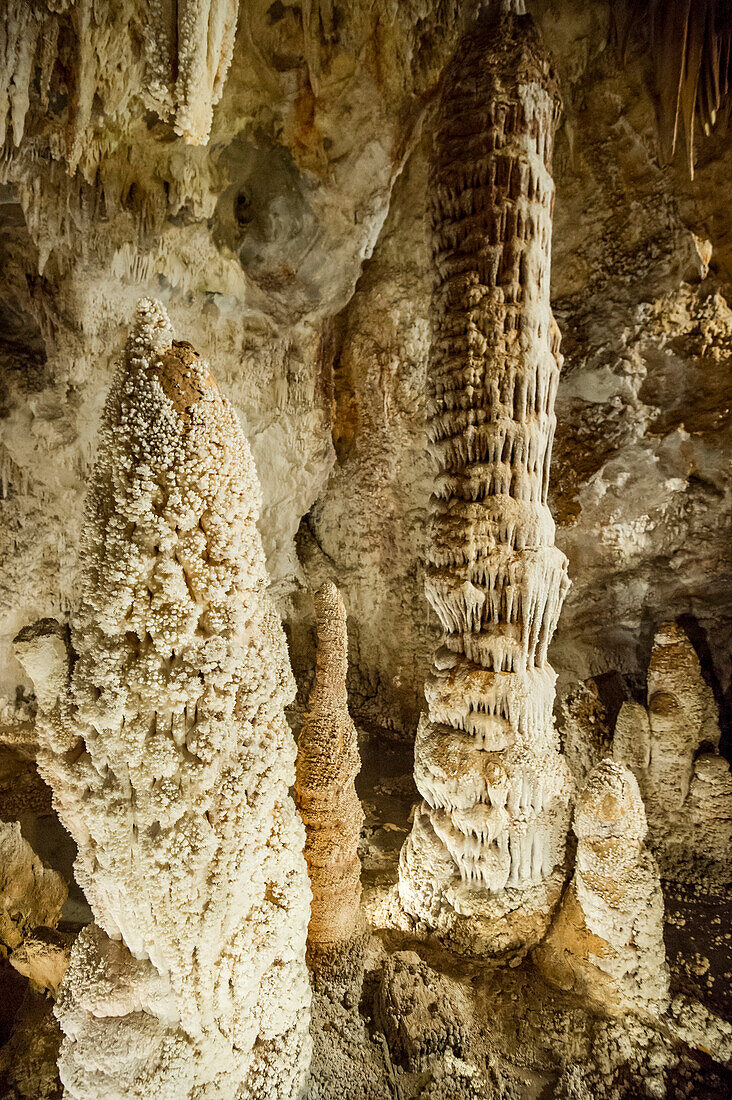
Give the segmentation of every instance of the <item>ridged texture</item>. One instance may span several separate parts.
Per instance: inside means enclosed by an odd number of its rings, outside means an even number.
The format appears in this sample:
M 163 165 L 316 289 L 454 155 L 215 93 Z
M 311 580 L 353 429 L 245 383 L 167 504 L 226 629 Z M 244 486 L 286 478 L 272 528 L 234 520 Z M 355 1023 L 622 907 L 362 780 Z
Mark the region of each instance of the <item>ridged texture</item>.
M 315 595 L 315 605 L 318 640 L 315 679 L 305 720 L 299 736 L 296 766 L 295 799 L 305 825 L 306 835 L 305 853 L 313 894 L 308 940 L 311 953 L 349 943 L 356 934 L 361 887 L 358 845 L 364 816 L 355 788 L 354 780 L 360 769 L 356 729 L 348 711 L 346 683 L 347 665 L 347 629 L 344 603 L 336 586 L 329 581 Z
M 264 556 L 257 527 L 259 490 L 251 454 L 234 411 L 192 346 L 176 341 L 162 306 L 144 300 L 106 406 L 85 521 L 83 587 L 70 638 L 47 622 L 20 633 L 15 650 L 36 683 L 39 703 L 39 768 L 54 792 L 54 806 L 79 847 L 75 871 L 96 918 L 77 938 L 56 1009 L 65 1036 L 59 1064 L 66 1097 L 87 1100 L 123 1096 L 152 1098 L 257 1097 L 282 1100 L 298 1095 L 309 1062 L 309 987 L 304 957 L 310 890 L 302 850 L 305 835 L 288 790 L 294 779 L 295 748 L 283 710 L 295 694 L 283 632 L 269 601 Z
M 434 920 L 448 893 L 455 909 L 475 912 L 475 891 L 489 895 L 543 883 L 563 860 L 570 786 L 568 771 L 559 753 L 552 715 L 555 676 L 547 662 L 547 651 L 568 585 L 565 556 L 554 546 L 554 524 L 546 502 L 560 365 L 559 336 L 549 305 L 551 227 L 554 187 L 551 175 L 552 142 L 558 107 L 555 81 L 533 21 L 524 15 L 482 13 L 447 71 L 436 129 L 429 184 L 436 280 L 431 309 L 433 337 L 428 383 L 431 440 L 437 463 L 426 593 L 443 626 L 444 641 L 425 691 L 428 707 L 417 736 L 415 775 L 423 801 L 401 859 L 401 901 L 414 915 Z M 457 875 L 463 888 L 446 891 Z M 520 896 L 513 895 L 508 908 L 520 906 Z

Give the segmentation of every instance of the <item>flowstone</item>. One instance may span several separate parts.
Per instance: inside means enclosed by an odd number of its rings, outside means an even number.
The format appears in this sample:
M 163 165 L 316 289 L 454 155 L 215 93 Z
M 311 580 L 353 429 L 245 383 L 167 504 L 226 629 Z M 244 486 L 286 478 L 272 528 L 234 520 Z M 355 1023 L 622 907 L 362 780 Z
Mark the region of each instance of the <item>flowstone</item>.
M 555 678 L 546 656 L 568 585 L 566 557 L 554 546 L 554 522 L 546 504 L 560 364 L 559 333 L 548 302 L 553 191 L 551 159 L 558 104 L 556 81 L 535 25 L 529 17 L 490 9 L 482 13 L 446 71 L 431 163 L 430 187 L 436 284 L 431 303 L 432 349 L 428 375 L 430 430 L 437 471 L 432 501 L 431 546 L 425 591 L 445 633 L 425 689 L 428 713 L 421 718 L 415 746 L 415 781 L 422 798 L 400 860 L 399 894 L 403 908 L 467 953 L 499 955 L 535 944 L 544 933 L 565 879 L 564 858 L 572 780 L 559 748 L 552 714 Z

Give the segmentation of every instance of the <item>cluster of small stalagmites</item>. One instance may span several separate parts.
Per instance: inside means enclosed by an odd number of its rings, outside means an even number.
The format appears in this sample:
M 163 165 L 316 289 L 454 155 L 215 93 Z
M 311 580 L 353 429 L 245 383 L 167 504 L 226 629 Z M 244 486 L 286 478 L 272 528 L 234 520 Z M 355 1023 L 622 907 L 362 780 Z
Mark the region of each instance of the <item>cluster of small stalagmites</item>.
M 314 596 L 318 641 L 315 677 L 307 713 L 298 740 L 296 768 L 295 799 L 305 825 L 305 854 L 313 894 L 307 946 L 311 957 L 316 964 L 318 954 L 343 951 L 359 934 L 360 864 L 358 845 L 364 816 L 354 783 L 360 764 L 356 729 L 348 711 L 346 682 L 347 664 L 347 631 L 345 606 L 336 585 L 328 581 Z
M 536 962 L 550 982 L 577 993 L 610 1013 L 627 1011 L 662 1012 L 668 1001 L 668 973 L 663 936 L 663 901 L 657 864 L 643 843 L 647 830 L 645 813 L 637 782 L 629 769 L 607 757 L 595 767 L 577 798 L 574 819 L 577 847 L 575 873 L 546 938 L 533 954 Z
M 648 707 L 626 701 L 619 712 L 613 742 L 613 756 L 629 766 L 637 778 L 647 812 L 651 841 L 665 873 L 689 873 L 690 861 L 706 860 L 710 870 L 727 874 L 732 851 L 732 774 L 726 760 L 718 752 L 720 733 L 717 708 L 712 689 L 703 679 L 697 653 L 682 627 L 675 623 L 664 623 L 656 633 L 647 678 Z
M 390 956 L 385 963 L 377 993 L 375 1007 L 376 1022 L 385 1034 L 390 1050 L 396 1060 L 405 1062 L 410 1069 L 417 1069 L 421 1059 L 442 1055 L 448 1048 L 458 1055 L 463 1054 L 468 1042 L 465 1006 L 460 1003 L 450 981 L 426 965 L 414 951 L 402 951 Z
M 69 1098 L 227 1096 L 285 1098 L 297 1095 L 309 1062 L 309 989 L 304 952 L 310 894 L 303 852 L 303 828 L 288 790 L 294 779 L 295 748 L 283 711 L 294 694 L 284 635 L 268 598 L 264 555 L 256 525 L 260 495 L 254 465 L 235 413 L 192 346 L 175 340 L 167 315 L 159 304 L 145 299 L 106 405 L 85 520 L 82 591 L 70 634 L 48 621 L 20 633 L 15 652 L 35 682 L 38 700 L 39 768 L 53 789 L 55 809 L 79 846 L 75 872 L 96 919 L 78 936 L 56 1009 L 64 1034 L 59 1071 Z
M 559 336 L 548 302 L 553 189 L 551 157 L 557 110 L 556 85 L 536 29 L 529 17 L 487 10 L 466 37 L 448 71 L 437 121 L 430 180 L 436 284 L 431 305 L 433 336 L 428 380 L 431 438 L 438 469 L 432 502 L 431 545 L 425 590 L 445 632 L 425 692 L 429 713 L 421 719 L 415 750 L 415 780 L 423 798 L 400 862 L 400 897 L 405 910 L 456 937 L 478 940 L 478 916 L 491 926 L 479 949 L 501 952 L 542 934 L 561 885 L 571 780 L 559 751 L 553 716 L 555 674 L 547 662 L 547 650 L 568 584 L 566 558 L 554 545 L 554 524 L 546 502 L 559 370 Z

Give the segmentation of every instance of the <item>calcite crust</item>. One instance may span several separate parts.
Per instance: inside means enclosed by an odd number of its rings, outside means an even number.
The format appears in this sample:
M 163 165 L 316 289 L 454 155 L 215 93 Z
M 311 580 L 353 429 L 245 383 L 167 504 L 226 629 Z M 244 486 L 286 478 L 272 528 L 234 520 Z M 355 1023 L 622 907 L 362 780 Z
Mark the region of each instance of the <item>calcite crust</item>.
M 78 844 L 76 874 L 96 918 L 76 939 L 56 1010 L 65 1036 L 58 1066 L 68 1098 L 257 1096 L 280 1100 L 299 1094 L 309 1064 L 309 988 L 304 956 L 310 892 L 302 851 L 303 829 L 288 790 L 294 778 L 295 749 L 283 709 L 295 694 L 283 631 L 266 594 L 267 578 L 258 530 L 259 490 L 252 459 L 235 413 L 192 346 L 176 341 L 162 306 L 144 299 L 106 406 L 85 518 L 83 584 L 69 639 L 57 624 L 45 622 L 20 633 L 15 650 L 38 686 L 39 769 L 53 790 L 55 809 Z

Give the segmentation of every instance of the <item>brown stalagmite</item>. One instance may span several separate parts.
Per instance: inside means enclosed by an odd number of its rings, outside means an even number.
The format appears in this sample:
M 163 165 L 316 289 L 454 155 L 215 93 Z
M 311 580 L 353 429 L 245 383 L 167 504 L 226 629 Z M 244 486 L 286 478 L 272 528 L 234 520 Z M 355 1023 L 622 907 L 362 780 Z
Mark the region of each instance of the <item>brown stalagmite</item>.
M 561 889 L 572 780 L 559 748 L 552 714 L 555 678 L 546 656 L 568 585 L 566 556 L 554 545 L 554 523 L 546 501 L 560 366 L 559 332 L 550 309 L 549 282 L 554 185 L 551 173 L 553 137 L 558 111 L 557 83 L 532 18 L 492 5 L 480 14 L 446 71 L 430 169 L 430 198 L 436 280 L 431 304 L 432 344 L 428 377 L 430 431 L 436 463 L 426 594 L 441 622 L 444 637 L 425 688 L 428 713 L 422 717 L 415 746 L 415 781 L 424 801 L 416 809 L 413 829 L 401 854 L 399 893 L 403 908 L 467 952 L 497 954 L 527 946 L 542 936 Z
M 356 730 L 348 710 L 346 684 L 347 662 L 347 632 L 345 607 L 337 587 L 329 581 L 314 596 L 318 641 L 315 678 L 307 714 L 299 737 L 296 768 L 295 798 L 306 828 L 305 853 L 313 895 L 307 945 L 311 953 L 347 945 L 357 934 L 357 921 L 361 890 L 358 845 L 364 815 L 353 783 L 360 769 Z

